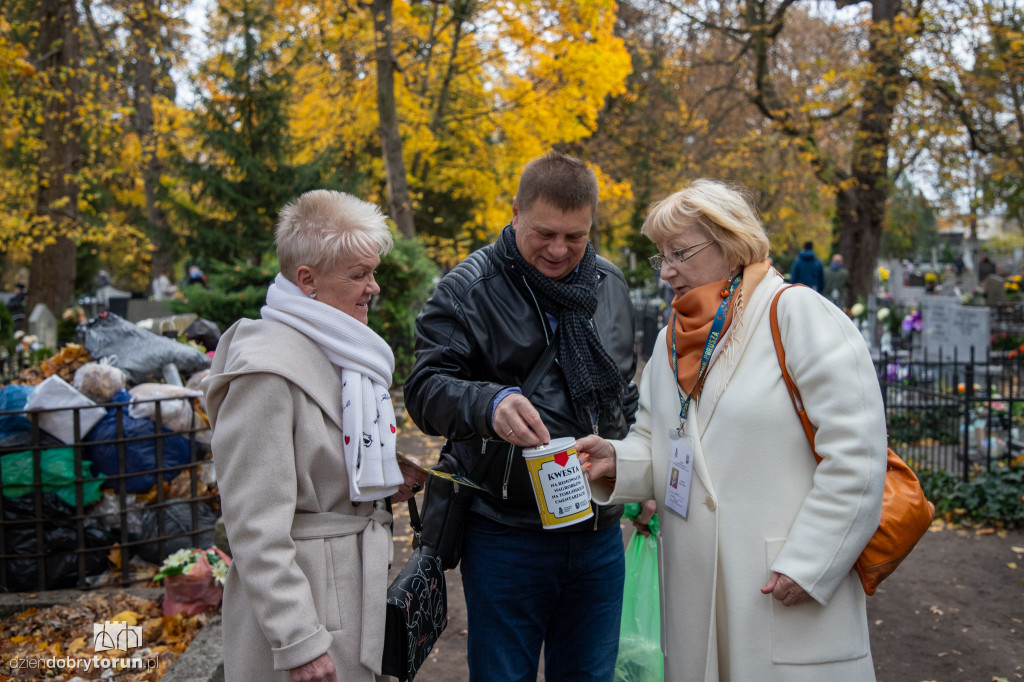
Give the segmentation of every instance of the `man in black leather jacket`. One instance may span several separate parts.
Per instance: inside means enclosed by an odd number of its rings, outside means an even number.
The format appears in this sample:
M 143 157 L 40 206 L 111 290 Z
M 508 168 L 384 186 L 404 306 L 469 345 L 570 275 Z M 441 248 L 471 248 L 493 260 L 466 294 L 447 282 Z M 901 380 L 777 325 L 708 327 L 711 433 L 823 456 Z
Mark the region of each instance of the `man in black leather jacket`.
M 416 322 L 416 365 L 404 385 L 406 408 L 416 424 L 426 433 L 448 437 L 463 468 L 487 489 L 476 494 L 467 520 L 461 567 L 469 620 L 468 653 L 471 680 L 497 681 L 535 679 L 543 643 L 546 680 L 613 680 L 619 632 L 623 578 L 623 555 L 619 525 L 621 507 L 597 507 L 594 517 L 563 529 L 544 530 L 521 450 L 567 436 L 577 438 L 595 431 L 608 438 L 624 437 L 637 409 L 633 308 L 622 272 L 595 253 L 588 240 L 598 197 L 596 175 L 578 159 L 552 152 L 526 165 L 513 204 L 513 221 L 496 241 L 472 254 L 441 280 Z M 521 388 L 549 343 L 559 344 L 555 359 L 528 398 Z

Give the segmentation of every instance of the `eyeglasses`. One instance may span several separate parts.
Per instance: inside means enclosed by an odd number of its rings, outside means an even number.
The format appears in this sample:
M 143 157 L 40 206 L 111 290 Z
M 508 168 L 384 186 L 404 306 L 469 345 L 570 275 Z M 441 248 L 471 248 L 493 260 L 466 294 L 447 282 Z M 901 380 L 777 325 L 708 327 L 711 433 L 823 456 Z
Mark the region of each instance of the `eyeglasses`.
M 680 264 L 694 257 L 714 242 L 710 240 L 702 243 L 688 246 L 671 252 L 668 256 L 659 254 L 651 257 L 648 259 L 651 266 L 655 271 L 659 271 L 666 260 L 671 264 Z M 687 255 L 686 252 L 693 249 L 697 249 Z

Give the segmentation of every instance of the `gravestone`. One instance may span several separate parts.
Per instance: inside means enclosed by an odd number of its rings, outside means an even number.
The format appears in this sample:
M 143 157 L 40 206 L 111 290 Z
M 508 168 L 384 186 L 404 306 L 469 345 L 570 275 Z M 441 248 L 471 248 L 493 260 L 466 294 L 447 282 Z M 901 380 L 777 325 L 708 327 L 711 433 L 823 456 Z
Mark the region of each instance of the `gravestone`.
M 999 305 L 1006 302 L 1005 286 L 1005 281 L 1003 277 L 993 274 L 989 274 L 984 281 L 984 286 L 986 301 L 986 305 Z
M 40 343 L 46 347 L 55 350 L 57 349 L 57 319 L 45 304 L 40 303 L 35 306 L 28 320 L 29 335 L 35 335 Z
M 958 361 L 968 361 L 973 347 L 975 359 L 983 359 L 988 351 L 990 342 L 990 311 L 988 307 L 974 306 L 965 306 L 955 297 L 928 296 L 922 300 L 923 346 L 929 357 L 944 360 L 952 360 L 955 352 Z

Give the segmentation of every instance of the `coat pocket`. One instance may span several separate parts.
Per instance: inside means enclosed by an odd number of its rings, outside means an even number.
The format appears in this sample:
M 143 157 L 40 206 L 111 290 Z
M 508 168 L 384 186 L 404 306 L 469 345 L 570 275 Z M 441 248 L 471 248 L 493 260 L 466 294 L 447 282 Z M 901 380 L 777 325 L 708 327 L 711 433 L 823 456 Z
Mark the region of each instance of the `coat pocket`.
M 317 613 L 318 622 L 323 625 L 330 631 L 341 629 L 340 609 L 334 572 L 332 549 L 329 545 L 329 540 L 321 538 L 295 540 L 296 552 L 296 561 L 308 581 Z
M 838 588 L 826 607 L 813 600 L 789 608 L 770 597 L 771 621 L 771 657 L 774 664 L 820 664 L 858 659 L 868 655 L 869 646 L 864 595 L 856 575 L 852 571 Z M 770 539 L 765 541 L 766 567 L 770 567 L 785 543 L 785 539 Z

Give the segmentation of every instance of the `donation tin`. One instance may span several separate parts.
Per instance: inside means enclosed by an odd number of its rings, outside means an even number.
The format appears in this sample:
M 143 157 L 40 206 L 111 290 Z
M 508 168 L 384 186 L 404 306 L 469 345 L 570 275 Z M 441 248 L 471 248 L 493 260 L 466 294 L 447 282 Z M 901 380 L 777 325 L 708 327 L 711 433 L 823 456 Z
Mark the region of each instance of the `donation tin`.
M 590 491 L 588 479 L 583 472 L 575 446 L 575 439 L 571 437 L 556 438 L 546 445 L 522 450 L 532 482 L 543 526 L 548 529 L 569 525 L 591 518 L 593 514 L 590 502 Z

